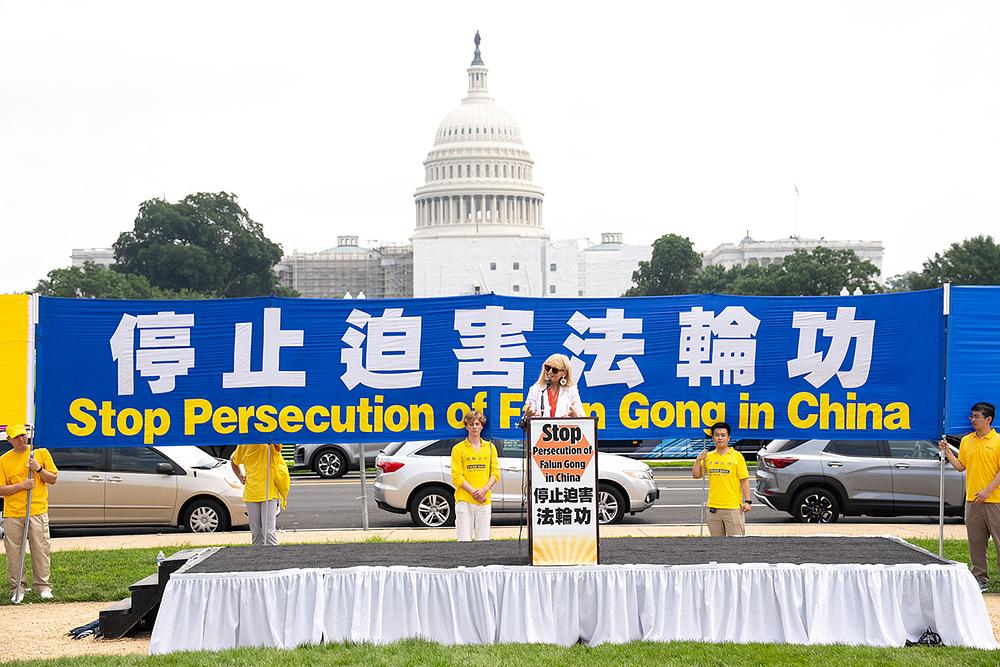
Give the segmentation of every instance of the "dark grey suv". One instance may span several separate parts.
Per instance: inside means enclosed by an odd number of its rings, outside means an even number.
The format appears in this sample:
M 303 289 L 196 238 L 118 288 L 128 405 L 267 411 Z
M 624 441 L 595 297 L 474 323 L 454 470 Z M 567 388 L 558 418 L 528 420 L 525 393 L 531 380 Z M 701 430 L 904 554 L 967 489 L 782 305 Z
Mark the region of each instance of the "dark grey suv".
M 841 515 L 896 516 L 918 515 L 935 516 L 939 513 L 940 462 L 937 442 L 928 440 L 775 440 L 759 451 L 754 496 L 775 510 L 788 512 L 799 521 L 822 523 L 835 522 Z M 945 464 L 945 515 L 962 516 L 964 509 L 964 475 Z

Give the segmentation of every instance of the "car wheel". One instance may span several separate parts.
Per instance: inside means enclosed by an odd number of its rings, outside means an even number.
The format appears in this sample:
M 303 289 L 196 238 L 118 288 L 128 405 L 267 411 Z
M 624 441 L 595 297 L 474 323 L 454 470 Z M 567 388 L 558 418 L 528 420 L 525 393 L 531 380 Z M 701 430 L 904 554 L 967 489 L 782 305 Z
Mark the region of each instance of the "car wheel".
M 606 524 L 618 523 L 622 520 L 626 512 L 626 502 L 623 494 L 616 488 L 607 484 L 599 484 L 598 505 L 599 523 L 603 525 Z
M 346 455 L 338 449 L 327 449 L 322 451 L 314 458 L 313 469 L 320 477 L 327 479 L 339 478 L 344 476 L 347 472 L 348 468 L 348 461 Z
M 412 521 L 416 526 L 433 528 L 449 526 L 453 526 L 455 521 L 454 502 L 454 494 L 451 490 L 438 487 L 421 490 L 413 499 L 410 510 Z
M 826 489 L 815 487 L 805 489 L 797 495 L 791 509 L 792 513 L 797 521 L 810 523 L 832 523 L 838 520 L 840 513 L 839 502 L 834 494 Z
M 229 514 L 220 502 L 206 498 L 196 500 L 189 505 L 184 512 L 181 523 L 181 527 L 188 532 L 203 533 L 209 533 L 226 531 L 229 527 Z

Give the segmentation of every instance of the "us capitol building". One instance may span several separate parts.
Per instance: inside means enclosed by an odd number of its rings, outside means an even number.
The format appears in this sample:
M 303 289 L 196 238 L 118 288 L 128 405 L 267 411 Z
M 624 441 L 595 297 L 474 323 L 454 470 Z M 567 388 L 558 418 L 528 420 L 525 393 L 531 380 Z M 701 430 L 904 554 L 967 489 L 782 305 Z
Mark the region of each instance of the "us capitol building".
M 370 248 L 359 247 L 357 236 L 339 236 L 337 247 L 317 253 L 292 253 L 275 268 L 282 283 L 308 297 L 340 297 L 362 293 L 367 297 L 424 297 L 484 293 L 524 296 L 593 297 L 619 296 L 631 286 L 631 278 L 640 261 L 650 259 L 651 247 L 624 245 L 621 232 L 605 232 L 597 245 L 582 239 L 552 240 L 544 226 L 544 191 L 533 180 L 533 160 L 523 142 L 517 120 L 490 98 L 487 82 L 488 69 L 483 61 L 477 32 L 474 58 L 467 70 L 468 88 L 465 99 L 441 121 L 424 164 L 424 181 L 414 194 L 415 222 L 410 244 L 378 244 Z

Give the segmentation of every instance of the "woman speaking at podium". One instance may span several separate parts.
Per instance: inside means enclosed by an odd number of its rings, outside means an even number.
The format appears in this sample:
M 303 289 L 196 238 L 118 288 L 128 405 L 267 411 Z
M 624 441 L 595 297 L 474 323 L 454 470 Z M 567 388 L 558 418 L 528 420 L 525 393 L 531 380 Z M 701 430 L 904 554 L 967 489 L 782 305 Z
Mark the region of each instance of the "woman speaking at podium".
M 569 359 L 564 354 L 553 354 L 548 357 L 543 364 L 539 378 L 530 388 L 524 407 L 524 417 L 584 417 L 584 412 L 579 392 L 573 378 Z

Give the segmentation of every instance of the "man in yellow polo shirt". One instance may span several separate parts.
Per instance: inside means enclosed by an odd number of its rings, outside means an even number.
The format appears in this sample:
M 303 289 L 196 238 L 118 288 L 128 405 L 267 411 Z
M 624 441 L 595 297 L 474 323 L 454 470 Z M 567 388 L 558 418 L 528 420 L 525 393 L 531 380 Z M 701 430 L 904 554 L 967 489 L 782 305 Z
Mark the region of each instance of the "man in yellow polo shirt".
M 21 561 L 25 522 L 28 521 L 28 546 L 31 556 L 34 589 L 41 599 L 47 600 L 53 597 L 50 579 L 50 551 L 48 511 L 48 486 L 56 483 L 58 471 L 48 450 L 35 448 L 33 457 L 29 457 L 31 447 L 28 442 L 25 425 L 9 425 L 6 430 L 7 438 L 13 449 L 0 456 L 0 496 L 4 497 L 3 521 L 8 583 L 10 587 L 12 603 L 19 604 L 28 590 L 26 576 L 22 577 L 21 594 L 17 595 L 17 579 Z M 28 488 L 32 490 L 30 512 L 27 506 Z
M 279 504 L 283 510 L 286 506 L 290 483 L 290 478 L 287 465 L 281 456 L 281 445 L 250 444 L 238 446 L 230 461 L 232 470 L 245 486 L 243 496 L 246 506 L 251 532 L 251 546 L 278 545 L 276 526 Z M 267 476 L 268 464 L 267 456 L 270 456 L 270 482 Z
M 453 447 L 451 458 L 452 482 L 455 488 L 455 513 L 457 542 L 490 540 L 491 514 L 491 488 L 501 479 L 497 452 L 492 443 L 481 439 L 481 433 L 485 423 L 484 415 L 476 411 L 470 411 L 463 417 L 468 437 Z
M 707 505 L 708 511 L 707 524 L 711 536 L 732 536 L 745 534 L 745 514 L 750 511 L 751 503 L 748 471 L 744 457 L 740 452 L 729 447 L 731 427 L 727 422 L 717 422 L 712 427 L 711 431 L 716 450 L 710 452 L 704 451 L 699 454 L 692 469 L 692 475 L 696 480 L 702 477 L 706 468 L 708 473 L 708 493 Z
M 996 546 L 1000 549 L 1000 437 L 992 426 L 995 415 L 995 406 L 985 401 L 974 404 L 970 412 L 970 422 L 975 431 L 963 437 L 960 443 L 958 458 L 954 456 L 944 438 L 939 443 L 939 447 L 951 465 L 958 471 L 965 471 L 966 489 L 965 520 L 969 552 L 972 563 L 972 573 L 976 578 L 982 591 L 986 591 L 988 586 L 987 553 L 988 543 L 991 535 Z M 1000 551 L 998 551 L 998 568 L 1000 568 Z

